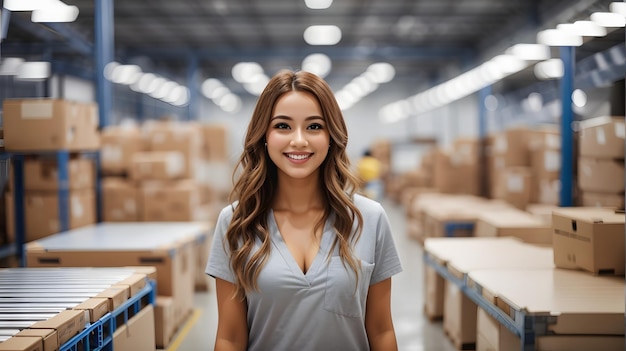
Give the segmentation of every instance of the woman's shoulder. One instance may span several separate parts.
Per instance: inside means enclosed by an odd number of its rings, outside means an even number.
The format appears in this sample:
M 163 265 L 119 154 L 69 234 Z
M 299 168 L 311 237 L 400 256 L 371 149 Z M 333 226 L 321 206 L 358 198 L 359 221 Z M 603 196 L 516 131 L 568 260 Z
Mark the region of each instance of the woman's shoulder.
M 384 212 L 382 205 L 378 202 L 365 196 L 358 194 L 353 194 L 353 203 L 359 210 L 363 216 L 371 216 L 378 215 Z
M 238 203 L 238 200 L 234 202 L 229 204 L 223 207 L 220 212 L 219 216 L 219 220 L 229 222 L 232 218 L 235 209 Z

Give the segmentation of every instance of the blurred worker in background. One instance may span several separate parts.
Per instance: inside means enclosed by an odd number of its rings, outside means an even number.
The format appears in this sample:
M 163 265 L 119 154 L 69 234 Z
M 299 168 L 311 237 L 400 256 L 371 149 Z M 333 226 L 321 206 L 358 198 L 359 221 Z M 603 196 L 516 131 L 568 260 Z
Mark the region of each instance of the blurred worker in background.
M 381 200 L 383 192 L 383 184 L 381 179 L 382 165 L 380 161 L 372 155 L 370 150 L 368 149 L 364 151 L 362 158 L 359 161 L 357 167 L 357 171 L 361 181 L 361 192 L 366 196 L 377 201 Z

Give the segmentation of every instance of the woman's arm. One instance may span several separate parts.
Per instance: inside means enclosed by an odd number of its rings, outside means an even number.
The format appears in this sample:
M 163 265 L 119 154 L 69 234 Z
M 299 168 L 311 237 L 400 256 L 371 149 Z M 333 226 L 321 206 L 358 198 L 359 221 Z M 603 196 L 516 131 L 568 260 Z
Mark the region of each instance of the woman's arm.
M 391 310 L 391 277 L 380 282 L 370 286 L 367 298 L 366 306 L 365 325 L 371 351 L 390 350 L 398 350 L 396 337 L 392 321 Z
M 246 351 L 248 340 L 247 313 L 246 301 L 234 297 L 235 285 L 222 279 L 216 278 L 216 290 L 218 310 L 218 325 L 215 346 L 215 351 Z

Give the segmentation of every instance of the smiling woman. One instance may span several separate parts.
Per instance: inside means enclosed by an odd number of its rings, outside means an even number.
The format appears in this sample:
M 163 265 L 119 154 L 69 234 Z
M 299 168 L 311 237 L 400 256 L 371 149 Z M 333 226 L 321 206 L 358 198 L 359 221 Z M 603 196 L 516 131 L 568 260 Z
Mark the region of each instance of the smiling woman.
M 218 307 L 218 325 L 215 350 L 398 350 L 391 314 L 391 277 L 402 270 L 386 213 L 379 203 L 356 194 L 358 180 L 352 172 L 346 150 L 348 135 L 342 114 L 331 90 L 325 81 L 312 73 L 281 71 L 271 79 L 259 98 L 248 127 L 243 153 L 239 159 L 240 175 L 233 189 L 233 203 L 222 210 L 216 225 L 214 240 L 206 272 L 215 278 Z

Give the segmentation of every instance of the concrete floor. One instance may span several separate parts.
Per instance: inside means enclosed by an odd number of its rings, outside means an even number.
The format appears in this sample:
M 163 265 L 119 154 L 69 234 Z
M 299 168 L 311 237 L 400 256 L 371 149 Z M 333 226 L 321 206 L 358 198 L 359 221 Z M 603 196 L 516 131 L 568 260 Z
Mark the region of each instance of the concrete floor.
M 407 237 L 405 229 L 404 209 L 399 205 L 386 201 L 382 201 L 390 220 L 395 236 L 395 240 L 403 266 L 404 271 L 392 278 L 392 305 L 394 324 L 400 351 L 452 351 L 456 349 L 442 331 L 442 321 L 432 322 L 425 318 L 423 312 L 424 301 L 422 248 L 417 242 Z M 217 321 L 215 293 L 211 286 L 208 292 L 196 292 L 194 302 L 195 310 L 193 314 L 169 346 L 167 351 L 200 351 L 213 350 Z

